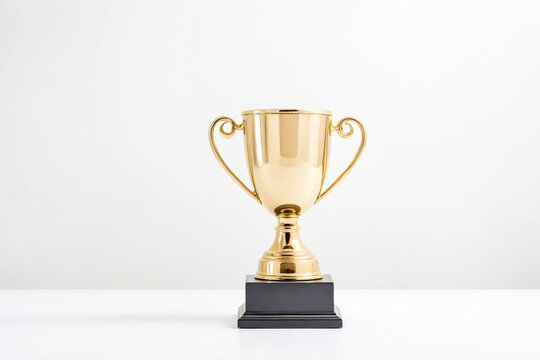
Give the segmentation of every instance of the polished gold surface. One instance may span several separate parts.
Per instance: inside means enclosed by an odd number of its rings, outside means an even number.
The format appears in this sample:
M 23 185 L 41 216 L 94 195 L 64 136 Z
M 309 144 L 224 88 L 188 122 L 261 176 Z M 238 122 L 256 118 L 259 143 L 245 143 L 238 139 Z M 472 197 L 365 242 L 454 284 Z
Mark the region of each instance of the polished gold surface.
M 333 127 L 331 120 L 331 112 L 323 110 L 264 109 L 243 111 L 243 123 L 237 124 L 229 117 L 218 117 L 211 125 L 209 131 L 209 139 L 214 154 L 227 173 L 253 198 L 279 218 L 274 243 L 264 254 L 259 263 L 256 278 L 266 280 L 310 280 L 322 278 L 317 260 L 301 242 L 298 232 L 298 217 L 320 200 L 349 172 L 357 161 L 365 145 L 366 136 L 364 128 L 360 122 L 353 118 L 348 117 L 341 120 Z M 327 166 L 332 131 L 336 131 L 342 138 L 349 138 L 353 133 L 353 123 L 358 126 L 362 136 L 359 147 L 352 160 L 345 170 L 326 190 L 322 191 Z M 254 190 L 249 189 L 234 173 L 223 160 L 214 142 L 214 130 L 220 124 L 219 133 L 226 138 L 233 137 L 237 130 L 243 130 L 246 157 L 250 176 Z
M 229 167 L 225 162 L 222 157 L 218 150 L 214 140 L 214 130 L 217 125 L 221 123 L 219 130 L 221 135 L 226 138 L 230 138 L 234 136 L 235 132 L 244 128 L 244 122 L 240 125 L 236 124 L 231 118 L 225 117 L 219 117 L 212 123 L 209 129 L 209 139 L 211 147 L 218 161 L 229 175 L 230 175 L 237 184 L 246 191 L 246 193 L 260 203 L 261 202 L 256 192 L 249 189 L 235 174 Z M 226 124 L 230 125 L 230 129 L 228 132 L 225 128 Z M 252 180 L 253 183 L 253 177 Z
M 316 203 L 326 196 L 330 190 L 346 176 L 355 165 L 364 148 L 366 140 L 366 133 L 364 128 L 362 124 L 357 120 L 351 117 L 347 117 L 340 120 L 337 125 L 332 127 L 332 130 L 336 131 L 340 137 L 344 138 L 348 138 L 352 136 L 354 132 L 354 128 L 352 127 L 351 123 L 356 124 L 359 128 L 362 136 L 360 144 L 353 158 L 347 167 L 329 187 L 325 190 L 320 193 L 315 202 Z M 348 125 L 348 129 L 346 132 L 344 129 L 344 125 Z
M 278 223 L 274 242 L 270 248 L 265 252 L 259 262 L 257 271 L 255 277 L 262 280 L 312 280 L 322 278 L 319 268 L 319 264 L 317 260 L 310 251 L 303 244 L 299 236 L 298 216 L 287 217 L 277 217 Z

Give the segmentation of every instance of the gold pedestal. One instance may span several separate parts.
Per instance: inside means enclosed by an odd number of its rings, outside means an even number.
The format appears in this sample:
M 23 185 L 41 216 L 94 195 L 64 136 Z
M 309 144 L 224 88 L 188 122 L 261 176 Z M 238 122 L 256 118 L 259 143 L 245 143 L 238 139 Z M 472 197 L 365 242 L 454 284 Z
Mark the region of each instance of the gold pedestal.
M 267 250 L 259 261 L 258 268 L 255 278 L 262 280 L 315 280 L 323 277 L 319 269 L 319 263 L 310 250 L 305 247 L 300 238 L 299 234 L 298 217 L 277 217 L 278 223 L 274 242 L 271 247 Z

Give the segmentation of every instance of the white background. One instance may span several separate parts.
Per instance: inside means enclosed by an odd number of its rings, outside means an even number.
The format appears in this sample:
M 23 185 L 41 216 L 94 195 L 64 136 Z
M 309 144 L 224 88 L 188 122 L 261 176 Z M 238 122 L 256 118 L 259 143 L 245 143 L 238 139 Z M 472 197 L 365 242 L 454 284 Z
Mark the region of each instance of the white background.
M 274 218 L 239 189 L 226 175 L 212 156 L 207 139 L 208 124 L 220 114 L 240 120 L 240 111 L 255 108 L 320 108 L 332 110 L 337 118 L 349 115 L 362 120 L 369 134 L 365 152 L 351 174 L 301 220 L 303 240 L 319 259 L 323 272 L 332 274 L 339 288 L 515 288 L 540 286 L 540 35 L 540 3 L 533 1 L 191 1 L 0 1 L 0 288 L 241 288 L 245 274 L 254 272 L 258 259 L 273 239 Z M 352 156 L 358 137 L 349 140 L 333 137 L 329 180 L 338 175 Z M 241 135 L 221 142 L 225 158 L 243 179 L 247 179 Z

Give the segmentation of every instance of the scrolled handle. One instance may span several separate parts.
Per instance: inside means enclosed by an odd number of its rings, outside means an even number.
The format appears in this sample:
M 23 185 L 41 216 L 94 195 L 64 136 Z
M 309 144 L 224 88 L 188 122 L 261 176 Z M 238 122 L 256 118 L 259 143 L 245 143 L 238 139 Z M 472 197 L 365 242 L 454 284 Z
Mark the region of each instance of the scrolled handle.
M 355 165 L 364 148 L 366 140 L 366 132 L 361 122 L 351 117 L 345 117 L 340 120 L 335 126 L 332 126 L 330 131 L 336 131 L 339 136 L 343 138 L 349 138 L 354 134 L 354 129 L 351 123 L 355 124 L 359 127 L 362 137 L 361 142 L 352 160 L 347 167 L 327 189 L 323 191 L 321 190 L 317 199 L 315 202 L 316 203 L 326 196 L 330 190 L 346 176 Z M 347 126 L 347 130 L 345 130 L 345 126 Z
M 237 130 L 244 130 L 244 123 L 240 124 L 236 124 L 233 119 L 223 116 L 215 119 L 212 123 L 209 129 L 209 142 L 215 156 L 218 161 L 233 180 L 249 195 L 255 200 L 260 203 L 261 202 L 256 191 L 249 189 L 236 175 L 229 167 L 224 160 L 221 155 L 215 143 L 214 138 L 214 130 L 219 123 L 221 123 L 219 130 L 220 134 L 225 138 L 232 138 L 235 134 Z M 232 127 L 228 131 L 224 126 L 228 124 Z

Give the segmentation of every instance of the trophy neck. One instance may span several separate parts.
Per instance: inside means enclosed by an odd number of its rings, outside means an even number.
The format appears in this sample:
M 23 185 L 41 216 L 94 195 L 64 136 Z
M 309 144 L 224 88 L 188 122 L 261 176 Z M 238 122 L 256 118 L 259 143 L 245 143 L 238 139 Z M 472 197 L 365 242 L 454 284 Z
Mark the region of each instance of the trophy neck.
M 300 228 L 298 225 L 298 215 L 293 217 L 277 217 L 278 222 L 276 228 L 276 235 L 274 243 L 271 249 L 277 250 L 282 254 L 288 254 L 293 255 L 294 252 L 302 249 L 305 251 L 307 250 L 303 244 L 300 238 L 299 232 Z
M 254 278 L 264 280 L 313 280 L 322 278 L 319 268 L 318 262 L 309 249 L 304 246 L 299 235 L 298 216 L 290 217 L 277 217 L 276 235 L 273 244 L 263 255 L 259 263 L 258 270 Z
M 299 225 L 298 227 L 298 222 L 299 216 L 295 215 L 297 216 L 276 216 L 277 220 L 277 223 L 276 230 L 285 230 L 296 231 L 300 229 Z

